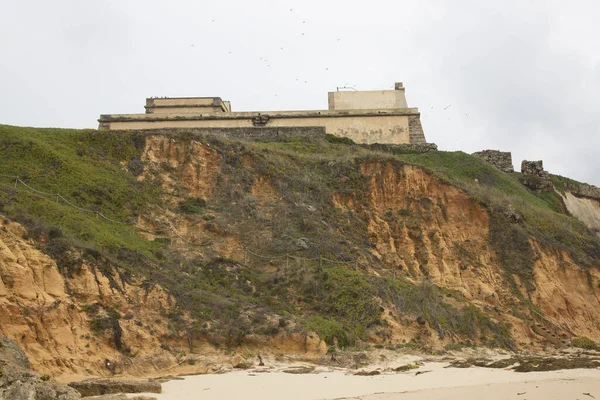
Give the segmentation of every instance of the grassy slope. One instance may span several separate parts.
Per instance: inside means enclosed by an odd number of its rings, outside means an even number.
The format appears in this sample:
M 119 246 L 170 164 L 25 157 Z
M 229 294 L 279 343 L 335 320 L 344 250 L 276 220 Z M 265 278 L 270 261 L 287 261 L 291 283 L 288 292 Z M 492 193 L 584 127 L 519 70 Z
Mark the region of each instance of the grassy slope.
M 75 240 L 88 246 L 111 249 L 113 253 L 121 247 L 132 248 L 149 257 L 156 246 L 136 235 L 131 227 L 126 224 L 127 218 L 145 210 L 148 203 L 154 201 L 156 190 L 151 185 L 139 184 L 132 175 L 124 173 L 117 162 L 134 158 L 140 151 L 134 147 L 134 137 L 130 134 L 102 133 L 92 130 L 80 130 L 23 128 L 0 125 L 0 174 L 18 177 L 33 188 L 49 193 L 59 193 L 70 202 L 82 208 L 101 212 L 108 217 L 123 223 L 117 224 L 108 221 L 95 214 L 78 211 L 52 195 L 43 195 L 30 191 L 20 183 L 16 185 L 14 179 L 0 175 L 1 199 L 4 211 L 17 219 L 28 219 L 46 226 L 54 225 L 61 228 Z
M 0 176 L 0 211 L 34 228 L 38 225 L 47 231 L 57 226 L 74 246 L 94 248 L 134 273 L 142 273 L 174 294 L 182 306 L 198 319 L 194 330 L 215 335 L 215 341 L 237 344 L 247 332 L 274 333 L 286 325 L 284 319 L 290 318 L 318 332 L 331 343 L 334 337 L 342 344 L 352 344 L 355 337 L 364 336 L 366 328 L 379 323 L 371 293 L 392 299 L 401 310 L 425 317 L 442 335 L 447 331 L 472 336 L 477 329 L 483 336 L 489 330 L 496 344 L 505 345 L 508 337 L 506 327 L 491 322 L 487 317 L 471 307 L 458 310 L 443 302 L 444 292 L 434 287 L 416 287 L 398 279 L 369 277 L 341 266 L 329 266 L 324 271 L 317 261 L 294 263 L 279 275 L 266 275 L 222 259 L 184 261 L 171 251 L 165 257 L 164 244 L 144 240 L 127 224 L 153 204 L 161 206 L 156 185 L 140 183 L 121 166 L 126 164 L 135 170 L 143 144 L 143 138 L 131 133 L 83 130 L 22 128 L 0 125 L 0 174 L 18 176 L 36 189 L 61 195 L 81 207 L 98 211 L 125 224 L 110 223 L 91 213 L 83 213 L 56 201 L 55 197 L 38 198 L 18 184 L 15 192 L 14 180 Z M 357 256 L 355 248 L 368 245 L 364 223 L 357 216 L 343 214 L 331 204 L 331 191 L 355 193 L 357 201 L 366 203 L 367 180 L 358 171 L 355 159 L 389 160 L 419 165 L 480 199 L 497 217 L 511 205 L 525 218 L 523 226 L 506 225 L 501 217 L 493 218 L 492 238 L 508 271 L 526 275 L 531 270 L 533 255 L 528 253 L 528 237 L 532 234 L 544 241 L 560 245 L 590 264 L 599 242 L 581 223 L 561 213 L 562 207 L 556 194 L 535 194 L 523 187 L 514 176 L 505 174 L 462 152 L 435 152 L 424 154 L 392 154 L 373 151 L 333 139 L 315 141 L 293 140 L 265 143 L 212 141 L 225 161 L 222 178 L 215 192 L 215 198 L 206 205 L 207 210 L 230 225 L 242 220 L 244 225 L 235 225 L 244 239 L 251 242 L 257 225 L 269 223 L 276 237 L 309 235 L 317 245 L 310 248 L 311 256 L 349 260 Z M 267 176 L 289 206 L 278 209 L 271 221 L 257 214 L 249 194 L 253 173 Z M 288 301 L 288 287 L 294 287 L 305 303 L 304 316 Z M 285 242 L 275 240 L 262 250 L 275 255 L 290 252 Z M 284 316 L 277 327 L 259 319 L 260 309 Z M 204 332 L 202 322 L 211 319 L 222 321 L 220 332 Z M 256 310 L 251 326 L 239 318 L 239 310 Z M 251 155 L 256 165 L 250 170 L 239 165 L 243 155 Z M 316 214 L 291 206 L 302 203 L 318 205 Z M 253 281 L 259 289 L 254 293 L 235 283 Z M 324 228 L 319 220 L 326 220 L 332 228 Z M 174 321 L 182 322 L 177 315 L 170 315 Z M 343 238 L 350 244 L 340 245 Z

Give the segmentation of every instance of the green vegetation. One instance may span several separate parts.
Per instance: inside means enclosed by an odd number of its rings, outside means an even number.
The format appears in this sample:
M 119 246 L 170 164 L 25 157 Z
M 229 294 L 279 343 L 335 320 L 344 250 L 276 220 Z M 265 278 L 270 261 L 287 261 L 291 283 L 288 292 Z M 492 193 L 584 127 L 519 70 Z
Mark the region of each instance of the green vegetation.
M 38 226 L 58 226 L 74 241 L 84 246 L 105 248 L 115 255 L 120 247 L 134 248 L 142 254 L 151 257 L 156 246 L 136 235 L 128 223 L 130 219 L 146 211 L 149 205 L 156 202 L 159 187 L 147 183 L 139 183 L 132 174 L 125 173 L 118 163 L 138 159 L 144 142 L 144 137 L 130 133 L 82 130 L 24 128 L 0 125 L 0 172 L 0 211 L 31 228 Z M 47 195 L 34 192 L 8 176 L 16 176 L 32 188 L 51 194 Z M 71 203 L 93 212 L 83 212 L 74 208 L 53 194 L 59 194 Z M 100 213 L 121 223 L 116 224 L 99 216 L 94 212 Z
M 201 198 L 187 198 L 179 203 L 179 211 L 186 213 L 192 213 L 199 214 L 203 212 L 203 210 L 206 206 L 206 201 Z
M 514 175 L 506 174 L 462 152 L 432 152 L 421 154 L 405 154 L 355 144 L 346 139 L 330 136 L 320 139 L 290 138 L 275 142 L 232 141 L 187 134 L 178 135 L 178 141 L 199 140 L 210 145 L 222 160 L 214 188 L 206 198 L 190 197 L 186 187 L 176 185 L 180 176 L 173 176 L 174 191 L 167 200 L 161 188 L 161 173 L 177 174 L 170 166 L 163 171 L 148 171 L 141 160 L 146 138 L 142 134 L 108 131 L 23 128 L 0 125 L 0 181 L 0 212 L 25 225 L 42 250 L 56 260 L 63 275 L 70 277 L 85 263 L 105 275 L 115 290 L 134 276 L 143 278 L 145 288 L 158 283 L 176 298 L 179 309 L 163 311 L 172 334 L 207 335 L 216 346 L 238 346 L 249 333 L 274 335 L 293 325 L 302 332 L 316 331 L 329 346 L 351 347 L 374 330 L 385 332 L 388 328 L 380 316 L 384 305 L 393 307 L 404 323 L 415 323 L 416 318 L 434 328 L 441 338 L 484 341 L 491 346 L 514 347 L 507 325 L 426 280 L 418 285 L 384 272 L 372 274 L 363 269 L 365 263 L 376 270 L 382 262 L 373 255 L 369 232 L 370 178 L 360 170 L 366 163 L 383 162 L 399 170 L 405 163 L 421 166 L 442 180 L 470 194 L 490 211 L 490 241 L 510 283 L 516 274 L 531 289 L 536 254 L 529 241 L 533 237 L 543 243 L 568 251 L 583 268 L 598 264 L 600 248 L 597 236 L 577 220 L 564 214 L 561 198 L 555 193 L 533 193 L 523 186 Z M 423 274 L 428 277 L 429 263 L 440 254 L 438 233 L 421 228 L 437 209 L 447 221 L 446 200 L 425 198 L 412 199 L 406 209 L 380 215 L 394 229 L 405 229 L 416 245 L 415 257 Z M 224 257 L 211 239 L 187 247 L 165 229 L 162 237 L 147 241 L 132 225 L 141 217 L 166 211 L 177 213 L 199 231 L 217 238 L 234 237 L 252 251 Z M 115 347 L 122 349 L 119 312 L 94 304 L 80 307 L 90 316 L 94 331 L 111 333 Z M 477 266 L 477 250 L 466 242 L 452 243 L 452 250 L 466 265 Z M 273 190 L 258 198 L 252 187 L 262 178 Z M 15 179 L 16 175 L 29 186 L 49 194 L 33 192 Z M 334 205 L 334 201 L 349 202 L 354 206 L 345 208 Z M 56 193 L 73 205 L 93 212 L 84 212 L 64 202 Z M 423 244 L 427 238 L 432 245 L 431 255 Z
M 587 337 L 576 337 L 578 338 L 573 338 L 571 342 L 572 346 L 579 348 L 590 350 L 597 350 L 598 346 L 594 341 Z

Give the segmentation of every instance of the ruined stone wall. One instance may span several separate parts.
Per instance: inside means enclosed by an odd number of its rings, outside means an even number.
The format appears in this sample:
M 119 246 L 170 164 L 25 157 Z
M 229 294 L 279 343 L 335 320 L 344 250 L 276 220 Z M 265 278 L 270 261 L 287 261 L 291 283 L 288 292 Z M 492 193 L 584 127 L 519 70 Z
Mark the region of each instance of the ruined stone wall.
M 543 168 L 543 163 L 541 160 L 537 161 L 531 161 L 523 160 L 521 166 L 521 175 L 520 179 L 523 184 L 532 190 L 543 192 L 548 192 L 554 190 L 554 184 L 549 174 Z
M 514 172 L 512 161 L 512 156 L 510 152 L 503 152 L 495 150 L 483 150 L 483 151 L 472 153 L 472 157 L 473 156 L 487 163 L 504 172 Z

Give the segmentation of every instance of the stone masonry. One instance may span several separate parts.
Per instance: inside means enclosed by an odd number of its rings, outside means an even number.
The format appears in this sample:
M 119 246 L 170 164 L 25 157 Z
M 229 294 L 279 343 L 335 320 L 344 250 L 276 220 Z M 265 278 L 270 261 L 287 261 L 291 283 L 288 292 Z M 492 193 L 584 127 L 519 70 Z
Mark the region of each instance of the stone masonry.
M 255 127 L 237 128 L 187 128 L 183 129 L 171 128 L 140 130 L 135 131 L 137 132 L 151 134 L 178 135 L 205 135 L 231 139 L 244 139 L 260 141 L 279 141 L 283 139 L 294 137 L 298 137 L 318 139 L 326 136 L 325 128 L 321 127 L 269 127 L 259 128 Z
M 425 144 L 426 141 L 422 126 L 420 119 L 420 116 L 409 116 L 409 132 L 410 144 Z
M 485 150 L 473 153 L 472 156 L 476 157 L 485 162 L 504 172 L 514 172 L 512 161 L 512 156 L 510 152 L 503 152 L 495 150 Z
M 521 182 L 530 189 L 540 192 L 548 192 L 554 190 L 554 184 L 548 172 L 544 171 L 543 167 L 543 163 L 541 160 L 537 161 L 531 161 L 523 160 L 521 166 Z

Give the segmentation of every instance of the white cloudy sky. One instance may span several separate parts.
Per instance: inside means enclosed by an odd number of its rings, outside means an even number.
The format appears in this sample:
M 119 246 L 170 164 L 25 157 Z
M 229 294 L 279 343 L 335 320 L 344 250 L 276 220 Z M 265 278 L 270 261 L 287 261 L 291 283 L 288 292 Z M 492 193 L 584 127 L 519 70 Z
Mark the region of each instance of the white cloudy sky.
M 232 102 L 234 110 L 320 109 L 327 108 L 327 93 L 339 86 L 352 86 L 359 90 L 392 88 L 395 81 L 404 81 L 409 105 L 420 108 L 427 140 L 438 144 L 440 149 L 471 152 L 487 148 L 513 151 L 513 162 L 518 170 L 521 159 L 543 159 L 546 170 L 599 185 L 600 115 L 600 3 L 596 0 L 548 1 L 536 0 L 374 0 L 369 2 L 353 0 L 210 0 L 0 0 L 0 123 L 33 126 L 96 127 L 99 113 L 142 113 L 146 96 L 219 96 Z

